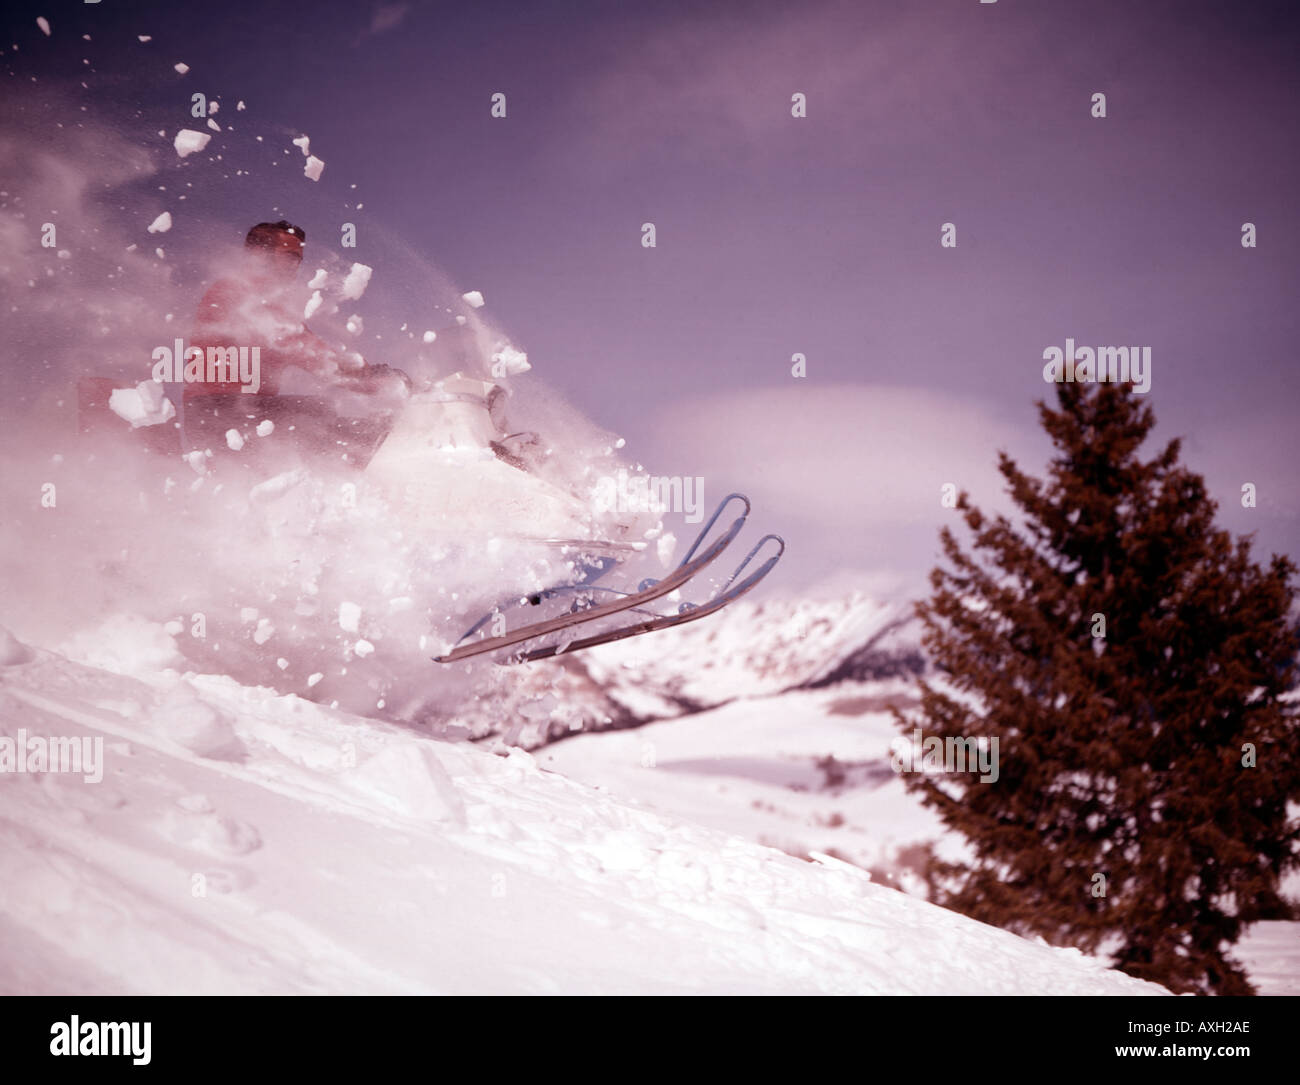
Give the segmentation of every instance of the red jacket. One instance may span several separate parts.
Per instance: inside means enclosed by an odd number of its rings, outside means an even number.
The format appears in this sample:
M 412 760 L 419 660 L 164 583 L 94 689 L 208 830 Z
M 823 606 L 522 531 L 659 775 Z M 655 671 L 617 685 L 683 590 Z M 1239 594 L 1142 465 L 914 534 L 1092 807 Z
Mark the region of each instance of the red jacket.
M 283 372 L 292 365 L 328 382 L 341 375 L 338 356 L 327 344 L 307 329 L 300 312 L 293 310 L 288 290 L 260 286 L 255 281 L 230 278 L 217 281 L 204 295 L 197 314 L 190 345 L 206 350 L 209 346 L 260 348 L 260 395 L 277 395 Z M 239 386 L 228 382 L 186 382 L 184 397 L 231 393 L 239 391 Z

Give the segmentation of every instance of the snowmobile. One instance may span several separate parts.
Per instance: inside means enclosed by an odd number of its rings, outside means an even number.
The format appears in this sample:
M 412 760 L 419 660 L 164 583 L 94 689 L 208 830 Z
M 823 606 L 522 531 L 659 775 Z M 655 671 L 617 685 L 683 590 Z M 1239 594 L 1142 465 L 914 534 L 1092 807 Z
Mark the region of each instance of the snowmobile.
M 507 663 L 537 661 L 699 620 L 713 614 L 757 586 L 780 560 L 786 544 L 777 534 L 763 535 L 725 580 L 701 603 L 681 602 L 671 614 L 652 609 L 651 605 L 699 580 L 739 535 L 751 511 L 744 494 L 728 494 L 705 524 L 679 564 L 662 578 L 644 578 L 632 591 L 611 587 L 599 581 L 647 549 L 647 525 L 659 522 L 655 513 L 593 518 L 590 501 L 546 476 L 543 451 L 536 433 L 508 431 L 502 406 L 506 393 L 497 384 L 457 373 L 409 395 L 400 409 L 341 417 L 326 397 L 294 395 L 261 396 L 235 393 L 183 401 L 179 410 L 148 382 L 133 389 L 114 388 L 111 380 L 91 377 L 80 382 L 78 402 L 81 431 L 132 428 L 141 446 L 153 454 L 199 456 L 238 454 L 264 432 L 287 433 L 308 456 L 325 455 L 363 473 L 403 509 L 403 524 L 413 532 L 453 524 L 468 537 L 487 537 L 503 519 L 526 527 L 520 538 L 563 556 L 568 580 L 498 601 L 434 662 L 447 665 L 490 654 Z M 724 529 L 714 530 L 732 505 L 739 509 Z M 609 626 L 605 619 L 633 619 Z
M 618 537 L 591 537 L 588 503 L 541 478 L 531 457 L 539 442 L 535 433 L 505 433 L 502 388 L 456 374 L 425 395 L 414 395 L 366 469 L 369 476 L 399 480 L 405 507 L 427 514 L 463 517 L 475 507 L 489 507 L 497 517 L 503 504 L 513 504 L 512 519 L 527 524 L 534 539 L 573 555 L 573 580 L 543 590 L 501 600 L 466 630 L 451 649 L 433 659 L 445 665 L 496 652 L 502 662 L 530 662 L 684 624 L 709 616 L 753 589 L 775 566 L 784 552 L 785 542 L 775 534 L 764 535 L 726 579 L 701 605 L 684 601 L 672 615 L 646 609 L 648 605 L 686 586 L 722 555 L 744 526 L 752 506 L 743 494 L 729 494 L 704 525 L 680 564 L 662 579 L 646 578 L 631 592 L 597 583 L 645 547 L 634 539 L 644 520 L 614 523 Z M 449 450 L 491 450 L 468 471 L 442 472 L 435 482 L 428 468 Z M 727 528 L 710 540 L 716 525 L 733 502 L 743 509 Z M 556 601 L 569 603 L 564 613 L 540 619 L 531 616 Z M 637 617 L 629 623 L 589 633 L 596 625 L 616 615 Z M 521 470 L 533 483 L 521 492 L 517 479 Z M 529 613 L 531 619 L 516 626 L 509 616 Z M 770 552 L 762 561 L 754 562 L 766 547 Z M 474 640 L 486 628 L 490 635 Z M 527 646 L 549 638 L 551 643 Z

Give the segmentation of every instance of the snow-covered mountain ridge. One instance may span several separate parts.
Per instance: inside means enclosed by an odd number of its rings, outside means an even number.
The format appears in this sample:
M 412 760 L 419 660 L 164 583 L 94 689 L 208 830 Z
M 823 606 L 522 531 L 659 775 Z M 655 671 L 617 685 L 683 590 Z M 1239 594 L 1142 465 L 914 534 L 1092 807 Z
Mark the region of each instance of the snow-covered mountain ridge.
M 627 728 L 708 709 L 739 698 L 767 697 L 789 690 L 906 678 L 924 672 L 917 627 L 909 604 L 879 602 L 859 591 L 835 597 L 741 600 L 705 621 L 534 664 L 501 668 L 473 705 L 463 705 L 454 723 L 476 737 L 505 733 L 513 743 L 532 748 L 574 733 Z

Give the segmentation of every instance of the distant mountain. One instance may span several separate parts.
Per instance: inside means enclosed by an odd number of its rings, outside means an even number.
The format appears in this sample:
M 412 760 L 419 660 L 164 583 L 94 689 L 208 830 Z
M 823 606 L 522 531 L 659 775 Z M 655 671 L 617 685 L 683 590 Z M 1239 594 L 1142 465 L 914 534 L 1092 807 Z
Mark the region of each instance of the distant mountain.
M 770 696 L 791 689 L 819 689 L 843 683 L 913 677 L 925 671 L 918 626 L 908 604 L 883 603 L 859 592 L 836 598 L 741 601 L 705 621 L 522 667 L 501 668 L 487 688 L 450 725 L 477 738 L 502 737 L 512 744 L 533 748 L 573 733 L 630 728 L 652 721 L 690 714 L 742 698 Z

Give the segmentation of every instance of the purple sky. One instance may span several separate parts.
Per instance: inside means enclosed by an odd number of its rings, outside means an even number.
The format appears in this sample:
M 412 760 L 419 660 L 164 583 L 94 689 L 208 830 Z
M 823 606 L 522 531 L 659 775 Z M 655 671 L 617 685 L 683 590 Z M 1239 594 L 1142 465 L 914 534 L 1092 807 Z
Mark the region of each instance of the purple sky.
M 940 482 L 952 481 L 997 506 L 996 447 L 1006 447 L 1038 474 L 1046 451 L 1031 402 L 1052 391 L 1041 379 L 1043 348 L 1064 343 L 1150 345 L 1158 439 L 1183 435 L 1185 458 L 1207 477 L 1227 528 L 1259 531 L 1260 549 L 1300 552 L 1297 326 L 1299 283 L 1300 10 L 1292 3 L 859 0 L 849 3 L 612 3 L 8 5 L 4 41 L 21 43 L 16 74 L 71 72 L 91 33 L 101 96 L 176 113 L 194 88 L 246 103 L 263 122 L 310 135 L 340 193 L 352 182 L 365 203 L 358 260 L 383 260 L 368 239 L 394 236 L 488 297 L 491 312 L 528 351 L 537 373 L 593 418 L 621 434 L 653 473 L 703 475 L 710 501 L 737 487 L 757 498 L 763 529 L 786 529 L 807 577 L 848 567 L 917 573 L 934 559 Z M 207 208 L 237 229 L 265 215 L 254 186 L 249 201 Z M 337 223 L 304 206 L 309 239 L 336 236 Z M 1260 508 L 1242 511 L 1236 493 L 1244 480 L 1260 486 Z M 508 118 L 490 118 L 489 96 L 507 94 Z M 1258 248 L 1240 247 L 1241 223 L 1258 225 Z M 656 223 L 658 248 L 641 248 L 640 224 Z M 940 248 L 941 223 L 957 225 L 957 249 Z M 808 95 L 808 118 L 789 116 L 794 91 Z M 807 379 L 789 376 L 794 351 L 808 356 Z M 1107 118 L 1089 116 L 1094 91 L 1107 94 Z M 34 27 L 37 14 L 55 24 L 49 40 Z M 169 69 L 176 59 L 192 67 L 184 82 Z

